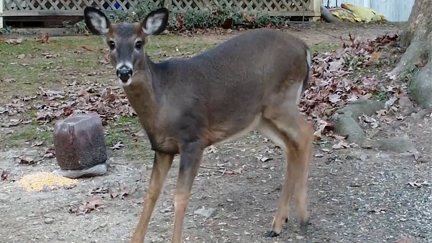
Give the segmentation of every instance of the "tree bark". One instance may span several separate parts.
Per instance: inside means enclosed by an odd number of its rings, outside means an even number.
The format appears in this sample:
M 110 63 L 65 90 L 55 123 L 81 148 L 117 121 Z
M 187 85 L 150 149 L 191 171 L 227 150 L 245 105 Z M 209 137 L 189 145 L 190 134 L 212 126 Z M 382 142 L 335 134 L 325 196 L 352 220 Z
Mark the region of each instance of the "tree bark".
M 389 74 L 389 76 L 396 79 L 411 76 L 413 77 L 409 85 L 410 96 L 419 104 L 424 107 L 431 108 L 432 106 L 432 20 L 432 0 L 416 0 L 414 5 L 406 27 L 401 36 L 401 45 L 407 47 L 398 64 Z
M 412 71 L 416 64 L 426 61 L 432 52 L 431 41 L 430 43 L 429 35 L 432 31 L 432 21 L 430 21 L 432 17 L 432 0 L 416 0 L 407 24 L 404 31 L 401 35 L 401 45 L 407 47 L 408 47 L 397 66 L 390 72 L 390 76 L 395 78 L 408 71 L 408 72 Z

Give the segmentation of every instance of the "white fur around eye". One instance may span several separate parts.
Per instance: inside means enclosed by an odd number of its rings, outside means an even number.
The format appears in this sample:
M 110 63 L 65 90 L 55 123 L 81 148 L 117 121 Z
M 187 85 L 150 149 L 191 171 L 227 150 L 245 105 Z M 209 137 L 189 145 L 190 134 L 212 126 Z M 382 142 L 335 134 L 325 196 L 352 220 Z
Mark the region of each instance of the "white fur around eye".
M 92 12 L 88 15 L 90 18 L 90 20 L 93 26 L 96 30 L 100 32 L 100 34 L 104 34 L 108 33 L 108 26 L 105 17 L 99 15 L 99 14 Z
M 149 35 L 154 34 L 161 26 L 163 22 L 164 14 L 155 14 L 147 19 L 144 30 L 144 34 L 145 33 Z

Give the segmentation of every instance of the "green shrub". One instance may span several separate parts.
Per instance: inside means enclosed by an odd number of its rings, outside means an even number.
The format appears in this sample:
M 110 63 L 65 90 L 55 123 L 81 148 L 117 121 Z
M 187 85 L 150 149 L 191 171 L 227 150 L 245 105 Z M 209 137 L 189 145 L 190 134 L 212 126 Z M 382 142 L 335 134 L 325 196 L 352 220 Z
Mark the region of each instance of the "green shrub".
M 0 35 L 4 34 L 8 34 L 11 33 L 12 29 L 10 26 L 5 26 L 4 28 L 0 28 Z
M 272 16 L 265 14 L 259 14 L 256 18 L 254 23 L 254 27 L 264 27 L 271 26 L 280 27 L 285 25 L 286 23 L 286 21 L 284 17 L 278 16 Z
M 213 14 L 209 11 L 190 10 L 185 13 L 184 14 L 184 24 L 186 28 L 187 29 L 204 28 L 208 28 L 213 27 L 217 24 L 217 20 Z
M 232 19 L 234 27 L 235 26 L 240 25 L 244 23 L 243 15 L 242 14 L 239 9 L 234 8 L 230 7 L 218 7 L 213 13 L 213 14 L 218 21 L 217 21 L 219 26 L 220 25 L 226 21 L 228 19 Z
M 235 28 L 239 27 L 252 28 L 256 28 L 272 26 L 279 27 L 286 25 L 286 17 L 271 16 L 264 13 L 254 16 L 248 15 L 244 15 L 238 8 L 222 4 L 217 6 L 213 6 L 206 10 L 189 10 L 183 13 L 171 11 L 168 23 L 168 28 L 173 31 L 211 28 L 224 26 L 226 28 Z M 162 7 L 163 0 L 157 3 L 151 0 L 142 0 L 137 3 L 132 11 L 124 11 L 120 10 L 108 11 L 104 11 L 112 22 L 137 22 L 141 21 L 153 10 Z M 65 26 L 73 29 L 74 32 L 79 33 L 86 33 L 85 23 L 82 21 L 73 25 Z
M 140 0 L 135 6 L 135 8 L 131 11 L 126 11 L 120 10 L 110 11 L 106 13 L 109 18 L 114 22 L 138 22 L 142 20 L 152 11 L 158 8 L 162 7 L 162 2 L 158 4 L 151 0 Z

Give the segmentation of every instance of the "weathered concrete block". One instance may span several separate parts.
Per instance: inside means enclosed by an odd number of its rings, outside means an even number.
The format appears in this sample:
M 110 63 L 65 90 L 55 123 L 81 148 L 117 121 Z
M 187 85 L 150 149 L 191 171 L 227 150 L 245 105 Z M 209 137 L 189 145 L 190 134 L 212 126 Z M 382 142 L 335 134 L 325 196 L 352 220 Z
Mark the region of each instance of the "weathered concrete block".
M 94 113 L 86 114 L 73 115 L 63 120 L 57 122 L 54 129 L 54 143 L 57 162 L 62 170 L 64 176 L 77 178 L 76 177 L 102 174 L 106 172 L 106 167 L 100 165 L 103 164 L 107 161 L 107 154 L 103 129 L 102 122 L 98 114 Z M 84 173 L 85 171 L 91 172 L 93 173 Z M 97 170 L 91 168 L 93 167 L 97 168 Z M 69 171 L 72 173 L 65 173 Z

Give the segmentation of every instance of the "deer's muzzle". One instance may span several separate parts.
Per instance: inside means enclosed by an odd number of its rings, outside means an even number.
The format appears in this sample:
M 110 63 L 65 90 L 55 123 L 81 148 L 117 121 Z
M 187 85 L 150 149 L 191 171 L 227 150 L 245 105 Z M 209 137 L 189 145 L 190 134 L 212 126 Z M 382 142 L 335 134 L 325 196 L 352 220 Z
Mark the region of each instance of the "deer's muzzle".
M 125 65 L 123 65 L 116 70 L 116 74 L 120 80 L 124 83 L 126 83 L 131 77 L 133 73 L 132 69 L 129 67 Z

